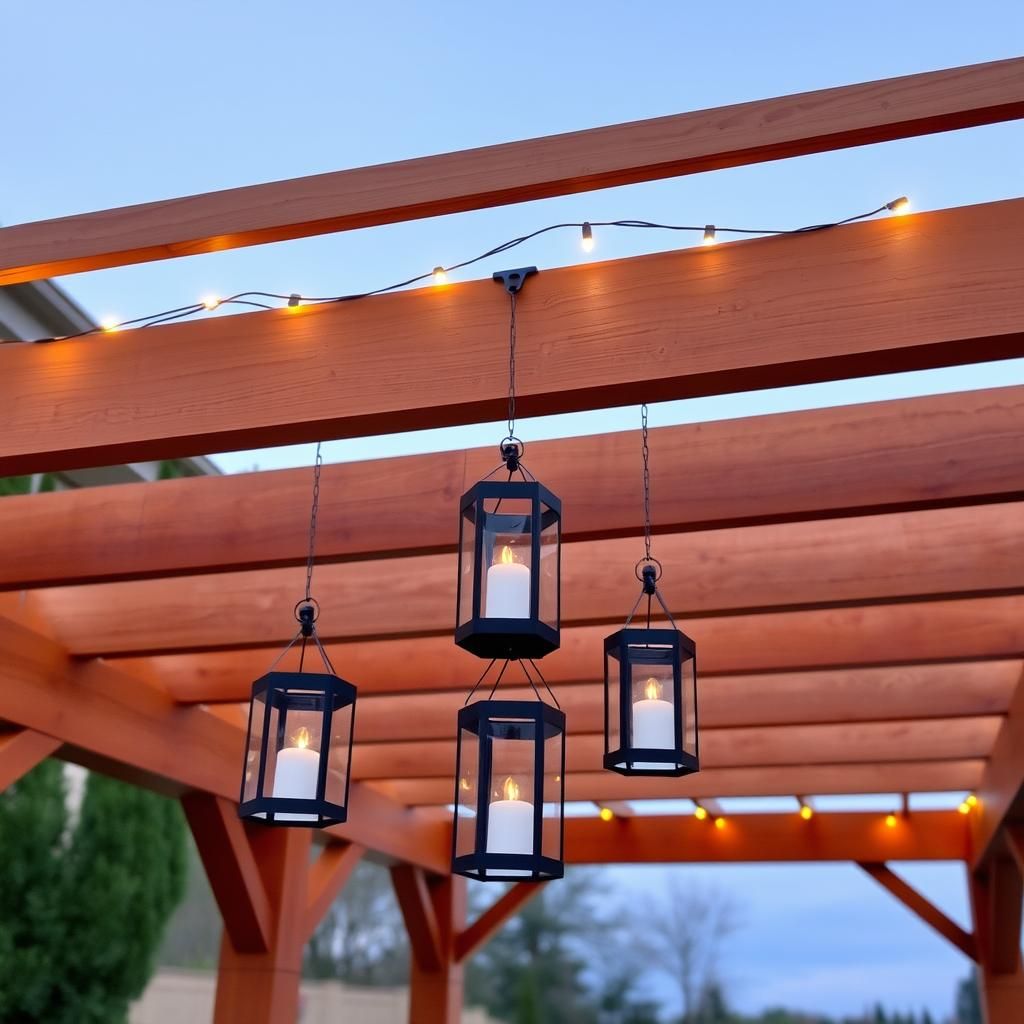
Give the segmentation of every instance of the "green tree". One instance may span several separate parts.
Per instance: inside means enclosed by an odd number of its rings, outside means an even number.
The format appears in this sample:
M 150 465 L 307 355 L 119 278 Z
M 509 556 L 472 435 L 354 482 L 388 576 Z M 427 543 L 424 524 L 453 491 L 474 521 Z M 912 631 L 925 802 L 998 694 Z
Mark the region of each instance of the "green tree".
M 61 764 L 44 762 L 0 796 L 0 857 L 6 875 L 0 924 L 0 1018 L 7 1024 L 24 1024 L 44 1020 L 49 1024 L 123 1024 L 130 1003 L 146 986 L 165 923 L 181 895 L 185 868 L 185 823 L 176 802 L 96 774 L 89 774 L 77 822 L 69 825 Z
M 981 1007 L 976 974 L 972 971 L 967 977 L 960 982 L 957 991 L 954 1014 L 955 1024 L 982 1024 Z

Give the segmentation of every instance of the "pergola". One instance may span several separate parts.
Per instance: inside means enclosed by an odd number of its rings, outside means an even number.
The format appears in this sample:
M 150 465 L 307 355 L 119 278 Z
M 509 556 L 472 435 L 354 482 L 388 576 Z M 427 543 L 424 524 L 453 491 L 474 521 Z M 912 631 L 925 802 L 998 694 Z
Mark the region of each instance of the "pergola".
M 567 862 L 854 861 L 977 964 L 989 1024 L 1024 1020 L 1020 942 L 1024 851 L 1024 387 L 1006 388 L 657 429 L 654 527 L 681 618 L 700 646 L 703 772 L 685 779 L 628 779 L 602 771 L 601 641 L 632 603 L 639 514 L 636 491 L 609 483 L 638 473 L 636 436 L 613 434 L 531 444 L 530 464 L 565 503 L 562 647 L 543 663 L 568 715 L 567 798 L 612 806 L 615 820 L 567 819 Z M 314 860 L 310 831 L 243 826 L 236 811 L 248 687 L 292 634 L 297 575 L 307 550 L 308 471 L 173 480 L 3 499 L 0 514 L 0 786 L 52 754 L 181 798 L 224 920 L 215 1021 L 284 1022 L 296 1019 L 302 946 L 362 855 L 389 863 L 413 950 L 411 1021 L 456 1022 L 461 1006 L 461 965 L 537 888 L 519 883 L 470 925 L 462 880 L 449 875 L 455 712 L 480 668 L 452 643 L 457 496 L 495 463 L 493 448 L 324 467 L 317 590 L 332 659 L 361 686 L 349 823 L 329 829 Z M 520 297 L 520 412 L 539 415 L 1024 356 L 1024 199 L 542 272 Z M 9 475 L 477 422 L 504 415 L 507 303 L 490 280 L 348 302 L 208 319 L 76 340 L 0 346 L 0 474 Z M 1015 59 L 0 229 L 0 284 L 440 215 L 992 123 L 1024 116 L 1024 59 Z M 736 815 L 726 825 L 630 813 L 630 799 L 976 791 L 976 811 L 911 811 L 889 828 L 880 814 Z M 965 863 L 975 924 L 968 934 L 891 871 L 890 862 L 932 859 Z

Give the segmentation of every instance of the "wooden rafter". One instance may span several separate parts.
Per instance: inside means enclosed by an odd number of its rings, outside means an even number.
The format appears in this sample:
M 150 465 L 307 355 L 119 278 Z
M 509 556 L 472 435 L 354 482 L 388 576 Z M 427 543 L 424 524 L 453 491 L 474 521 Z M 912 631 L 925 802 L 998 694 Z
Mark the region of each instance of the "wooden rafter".
M 788 796 L 796 792 L 820 795 L 843 793 L 891 793 L 894 789 L 910 792 L 942 792 L 971 790 L 980 779 L 985 763 L 983 759 L 921 762 L 891 762 L 887 760 L 869 764 L 858 764 L 707 769 L 684 779 L 632 779 L 601 771 L 595 764 L 590 771 L 568 773 L 566 777 L 566 799 L 573 801 L 591 801 L 699 798 L 722 796 Z M 454 785 L 451 778 L 391 778 L 382 783 L 367 783 L 375 788 L 380 784 L 394 800 L 411 805 L 443 807 L 452 802 Z
M 542 884 L 521 882 L 515 884 L 489 907 L 479 915 L 475 921 L 456 936 L 454 953 L 457 961 L 465 961 L 474 955 L 512 917 L 522 909 L 543 888 Z
M 1024 228 L 1024 199 L 855 224 L 832 231 L 785 236 L 547 271 L 532 281 L 520 304 L 518 410 L 526 416 L 871 375 L 1019 356 L 1024 352 L 1024 297 L 1016 286 L 1024 267 L 1019 238 Z M 0 410 L 5 447 L 0 473 L 10 474 L 431 427 L 498 418 L 506 411 L 504 347 L 496 342 L 507 328 L 508 305 L 490 280 L 340 303 L 171 324 L 147 332 L 143 344 L 133 331 L 51 345 L 0 345 L 0 375 L 11 398 Z
M 365 852 L 365 848 L 355 843 L 336 842 L 325 845 L 311 866 L 309 877 L 309 889 L 303 930 L 308 940 L 348 881 Z
M 0 285 L 46 277 L 433 216 L 808 154 L 1002 121 L 1024 115 L 1024 61 L 1014 59 L 775 98 L 538 139 L 279 182 L 6 228 L 0 234 Z
M 1024 495 L 1019 453 L 1024 443 L 1024 387 L 1005 388 L 652 429 L 658 497 L 652 509 L 655 533 L 694 530 L 1019 499 Z M 300 564 L 305 557 L 309 473 L 304 469 L 161 481 L 110 488 L 79 488 L 39 495 L 9 496 L 0 504 L 0 590 Z M 494 468 L 495 451 L 488 448 L 324 466 L 317 546 L 318 562 L 424 554 L 455 549 L 453 498 Z M 608 480 L 631 479 L 636 473 L 636 441 L 632 431 L 530 444 L 530 464 L 572 511 L 565 524 L 565 541 L 637 534 L 636 502 L 609 495 Z M 416 494 L 416 529 L 409 529 L 408 494 Z M 231 544 L 224 544 L 224 523 L 231 523 Z
M 860 862 L 859 866 L 872 878 L 945 939 L 951 943 L 970 959 L 977 962 L 979 958 L 975 937 L 961 927 L 883 863 Z
M 739 613 L 1024 593 L 1024 531 L 1024 502 L 965 508 L 941 509 L 832 520 L 811 524 L 787 523 L 660 537 L 656 552 L 672 577 L 686 583 L 673 602 L 673 612 L 680 620 Z M 37 594 L 37 603 L 55 624 L 62 641 L 76 655 L 103 655 L 247 645 L 261 640 L 287 642 L 295 633 L 295 620 L 287 614 L 294 602 L 297 580 L 293 569 L 47 589 Z M 445 554 L 392 560 L 385 569 L 388 587 L 381 587 L 382 568 L 378 562 L 325 566 L 317 574 L 316 597 L 331 614 L 321 624 L 326 633 L 349 638 L 440 635 L 451 632 L 456 598 L 455 557 Z M 638 545 L 630 538 L 563 545 L 561 560 L 563 624 L 620 623 L 639 589 L 633 570 Z

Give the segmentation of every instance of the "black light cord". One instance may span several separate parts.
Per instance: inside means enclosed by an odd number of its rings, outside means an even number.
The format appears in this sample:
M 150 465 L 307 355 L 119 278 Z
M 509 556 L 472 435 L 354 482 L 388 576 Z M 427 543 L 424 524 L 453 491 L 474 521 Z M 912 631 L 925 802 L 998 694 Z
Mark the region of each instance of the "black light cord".
M 821 231 L 873 217 L 886 210 L 894 211 L 904 208 L 908 202 L 901 196 L 870 211 L 835 221 L 809 225 L 792 229 L 762 229 L 700 225 L 676 225 L 637 219 L 602 221 L 564 222 L 548 225 L 500 244 L 474 257 L 378 288 L 356 293 L 327 296 L 308 296 L 251 290 L 209 302 L 198 302 L 112 324 L 100 325 L 58 338 L 41 338 L 29 343 L 41 343 L 73 339 L 115 331 L 128 327 L 149 327 L 170 322 L 229 305 L 236 305 L 267 310 L 279 307 L 267 302 L 254 301 L 262 299 L 285 303 L 290 306 L 353 301 L 402 289 L 434 278 L 438 271 L 446 274 L 472 265 L 506 252 L 538 237 L 554 231 L 569 229 L 582 229 L 589 238 L 589 228 L 600 227 L 703 233 L 704 239 L 713 241 L 717 234 L 742 235 L 796 235 Z M 512 299 L 514 321 L 515 295 Z

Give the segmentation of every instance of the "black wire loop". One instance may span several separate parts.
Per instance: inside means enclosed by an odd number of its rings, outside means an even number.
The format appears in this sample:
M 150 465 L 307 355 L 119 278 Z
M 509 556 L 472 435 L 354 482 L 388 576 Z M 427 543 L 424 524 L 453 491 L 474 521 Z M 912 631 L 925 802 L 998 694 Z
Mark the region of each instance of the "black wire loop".
M 663 567 L 659 560 L 648 556 L 639 560 L 636 564 L 634 570 L 636 578 L 641 582 L 645 581 L 644 568 L 649 566 L 655 569 L 655 582 L 659 581 L 663 573 Z

